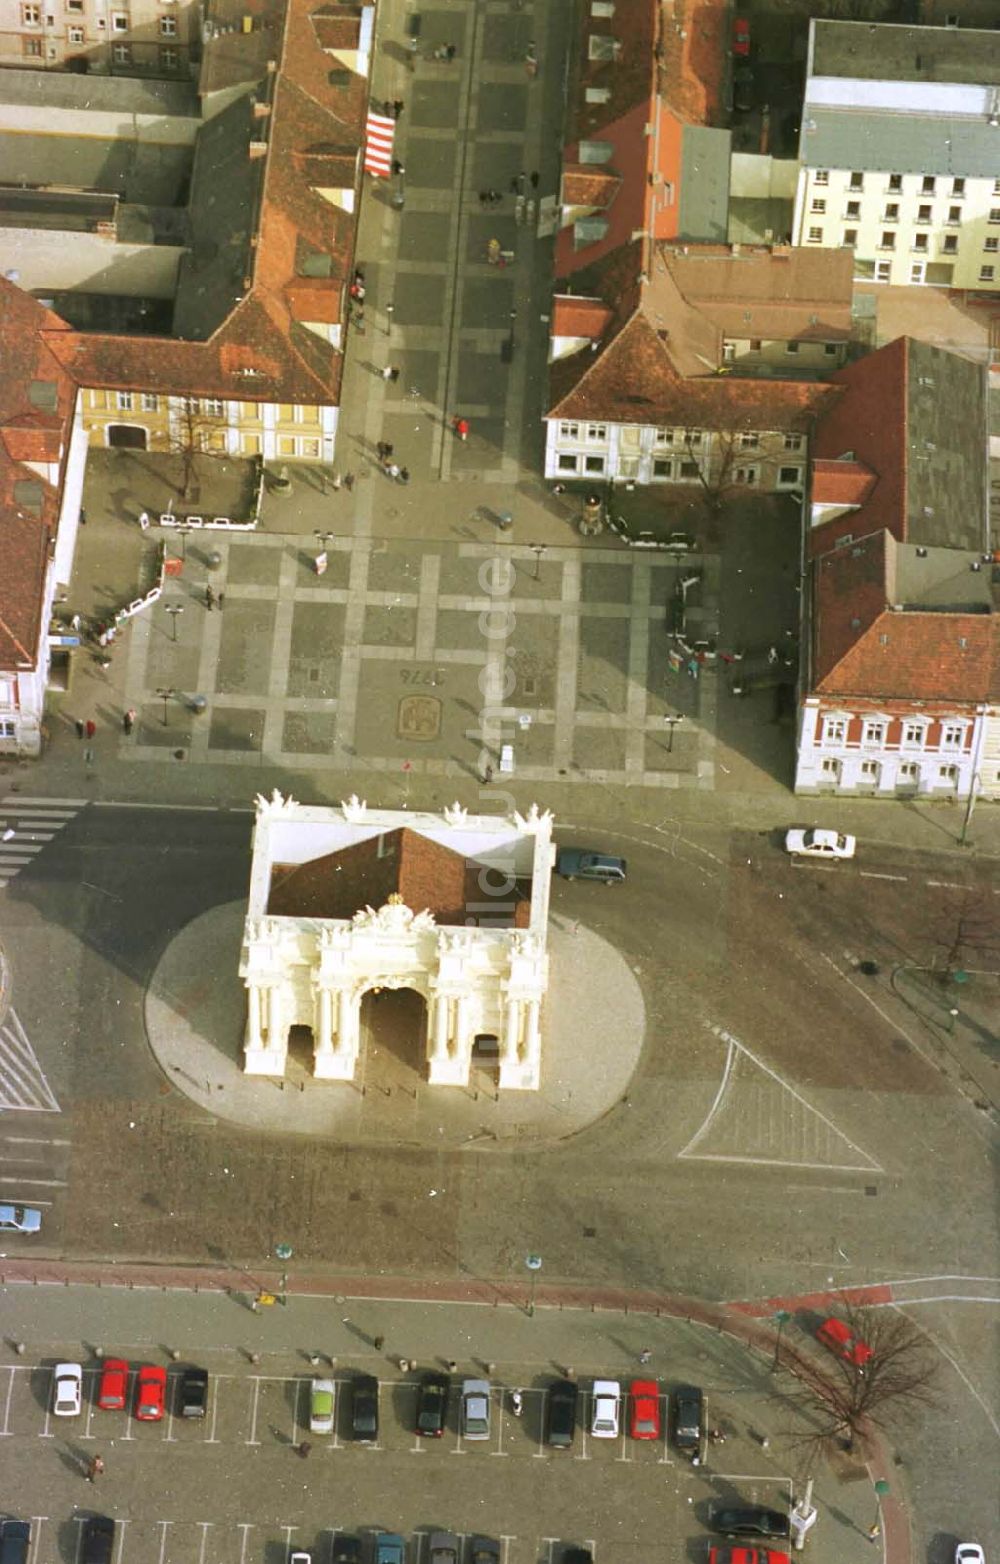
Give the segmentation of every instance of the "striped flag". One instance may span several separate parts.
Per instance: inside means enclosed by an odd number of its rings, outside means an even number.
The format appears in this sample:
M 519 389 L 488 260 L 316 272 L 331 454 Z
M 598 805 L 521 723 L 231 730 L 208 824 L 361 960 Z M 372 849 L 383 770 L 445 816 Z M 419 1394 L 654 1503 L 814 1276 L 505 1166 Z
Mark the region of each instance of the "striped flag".
M 367 119 L 364 170 L 378 177 L 388 177 L 390 173 L 395 129 L 395 120 L 370 110 Z

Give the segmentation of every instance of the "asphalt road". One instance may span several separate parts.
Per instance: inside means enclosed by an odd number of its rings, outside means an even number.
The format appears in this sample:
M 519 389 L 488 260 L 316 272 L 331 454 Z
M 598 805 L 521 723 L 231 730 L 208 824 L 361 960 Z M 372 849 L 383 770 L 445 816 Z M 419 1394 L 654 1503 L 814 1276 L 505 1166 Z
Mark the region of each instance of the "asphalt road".
M 979 1304 L 937 1305 L 927 1324 L 954 1366 L 945 1415 L 913 1437 L 906 1458 L 931 1518 L 965 1492 L 971 1513 L 984 1491 L 980 1465 L 996 1447 L 998 1392 L 989 1330 L 997 1287 L 971 1279 L 997 1277 L 993 1130 L 970 1091 L 940 1069 L 932 1029 L 917 1023 L 890 985 L 894 965 L 928 958 L 951 940 L 956 908 L 992 909 L 997 899 L 989 863 L 876 847 L 838 868 L 793 865 L 770 837 L 711 825 L 604 833 L 600 844 L 628 852 L 631 876 L 624 890 L 557 882 L 553 911 L 591 925 L 625 953 L 645 993 L 648 1035 L 628 1097 L 574 1139 L 537 1150 L 353 1147 L 238 1130 L 201 1112 L 165 1080 L 145 1045 L 143 989 L 172 935 L 204 909 L 244 894 L 252 817 L 241 813 L 102 807 L 73 814 L 6 889 L 3 936 L 12 962 L 17 1039 L 5 1027 L 5 1090 L 46 1089 L 60 1111 L 7 1112 L 0 1124 L 3 1197 L 43 1203 L 47 1219 L 38 1252 L 261 1264 L 279 1238 L 293 1245 L 300 1273 L 330 1267 L 348 1274 L 520 1278 L 527 1251 L 544 1254 L 546 1282 L 609 1283 L 726 1298 L 801 1298 L 833 1286 L 922 1277 L 934 1297 L 979 1295 Z M 614 1015 L 603 1015 L 580 1045 L 584 1062 L 614 1044 Z M 859 959 L 878 965 L 873 978 L 858 975 Z M 7 1252 L 23 1251 L 29 1240 L 7 1239 Z

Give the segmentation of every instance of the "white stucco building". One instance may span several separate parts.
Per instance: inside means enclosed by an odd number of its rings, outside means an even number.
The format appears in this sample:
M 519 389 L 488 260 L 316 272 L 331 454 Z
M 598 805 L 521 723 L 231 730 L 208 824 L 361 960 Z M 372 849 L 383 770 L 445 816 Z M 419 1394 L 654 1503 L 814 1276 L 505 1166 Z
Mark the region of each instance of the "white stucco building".
M 248 991 L 243 1066 L 247 1074 L 284 1075 L 292 1027 L 311 1031 L 313 1076 L 328 1081 L 352 1081 L 358 1075 L 362 1043 L 361 1006 L 364 995 L 386 989 L 412 989 L 424 999 L 423 1033 L 412 1041 L 424 1058 L 430 1085 L 465 1085 L 477 1043 L 496 1053 L 499 1087 L 537 1091 L 540 1082 L 544 998 L 548 984 L 547 927 L 553 861 L 552 816 L 533 807 L 527 816 L 472 816 L 457 804 L 439 814 L 370 809 L 355 798 L 337 808 L 303 806 L 275 792 L 270 800 L 258 797 L 249 900 L 239 971 Z

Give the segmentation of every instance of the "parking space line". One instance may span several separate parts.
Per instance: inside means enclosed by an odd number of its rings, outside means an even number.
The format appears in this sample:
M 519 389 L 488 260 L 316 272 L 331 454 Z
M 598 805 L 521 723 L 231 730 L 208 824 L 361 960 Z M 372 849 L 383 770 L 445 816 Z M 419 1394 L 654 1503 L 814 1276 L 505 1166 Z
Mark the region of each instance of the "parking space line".
M 870 871 L 859 870 L 859 877 L 901 882 L 906 883 L 909 876 Z
M 260 1383 L 260 1377 L 254 1376 L 252 1382 L 253 1388 L 251 1414 L 251 1437 L 244 1441 L 247 1445 L 255 1445 L 260 1444 L 260 1440 L 256 1438 L 256 1430 Z
M 158 1522 L 161 1528 L 161 1541 L 159 1555 L 159 1564 L 164 1564 L 167 1544 L 167 1532 L 172 1523 L 170 1520 L 162 1520 Z
M 249 1529 L 253 1529 L 253 1523 L 237 1523 L 239 1529 L 242 1533 L 239 1564 L 245 1564 Z
M 17 1371 L 17 1365 L 8 1366 L 8 1382 L 5 1400 L 3 1426 L 0 1430 L 0 1437 L 10 1436 L 9 1423 L 9 1416 L 15 1375 Z
M 207 1532 L 214 1523 L 203 1521 L 196 1523 L 201 1527 L 202 1531 L 201 1543 L 199 1553 L 199 1564 L 205 1564 L 205 1557 L 207 1542 Z
M 209 1438 L 204 1442 L 220 1442 L 216 1437 L 217 1418 L 218 1406 L 218 1395 L 219 1375 L 213 1375 L 211 1383 L 212 1385 L 212 1405 L 210 1433 Z

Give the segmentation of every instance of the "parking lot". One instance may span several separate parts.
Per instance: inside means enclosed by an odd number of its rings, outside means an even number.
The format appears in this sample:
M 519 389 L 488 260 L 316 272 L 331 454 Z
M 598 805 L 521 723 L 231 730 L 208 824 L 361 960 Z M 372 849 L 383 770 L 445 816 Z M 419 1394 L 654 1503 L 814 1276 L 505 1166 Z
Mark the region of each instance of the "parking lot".
M 308 1432 L 311 1373 L 330 1373 L 326 1363 L 306 1372 L 214 1371 L 204 1420 L 182 1420 L 176 1413 L 180 1365 L 170 1370 L 166 1414 L 161 1422 L 142 1424 L 129 1413 L 97 1409 L 98 1367 L 85 1369 L 83 1410 L 72 1420 L 52 1416 L 52 1363 L 32 1367 L 18 1364 L 0 1369 L 0 1430 L 8 1472 L 23 1471 L 26 1481 L 7 1484 L 7 1511 L 32 1521 L 32 1564 L 78 1559 L 84 1520 L 96 1510 L 117 1518 L 114 1564 L 244 1564 L 251 1558 L 281 1564 L 290 1549 L 309 1549 L 316 1564 L 329 1564 L 338 1533 L 359 1533 L 367 1544 L 377 1529 L 397 1530 L 407 1539 L 409 1564 L 425 1564 L 428 1532 L 445 1526 L 465 1539 L 482 1532 L 500 1541 L 502 1564 L 559 1564 L 564 1547 L 585 1546 L 597 1560 L 706 1559 L 710 1505 L 735 1498 L 788 1505 L 791 1487 L 778 1462 L 740 1433 L 737 1397 L 718 1398 L 708 1414 L 731 1430 L 717 1464 L 696 1468 L 665 1439 L 630 1440 L 624 1427 L 614 1440 L 589 1436 L 590 1396 L 582 1394 L 573 1449 L 555 1451 L 545 1446 L 546 1385 L 524 1383 L 524 1413 L 513 1416 L 509 1384 L 492 1386 L 490 1439 L 470 1444 L 458 1431 L 459 1376 L 455 1379 L 444 1437 L 424 1440 L 414 1433 L 417 1378 L 397 1375 L 380 1381 L 380 1432 L 377 1444 L 359 1445 L 350 1440 L 350 1374 L 335 1368 L 337 1415 L 329 1437 Z M 84 1481 L 87 1463 L 99 1452 L 106 1468 L 92 1488 Z M 661 1421 L 668 1408 L 661 1381 Z

